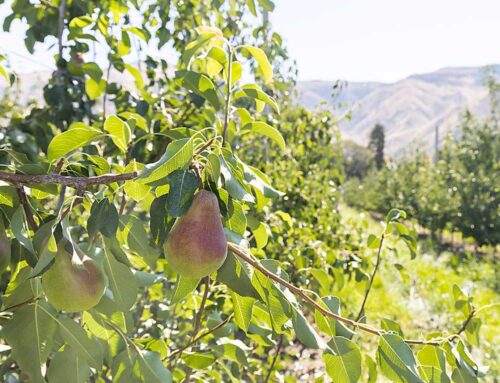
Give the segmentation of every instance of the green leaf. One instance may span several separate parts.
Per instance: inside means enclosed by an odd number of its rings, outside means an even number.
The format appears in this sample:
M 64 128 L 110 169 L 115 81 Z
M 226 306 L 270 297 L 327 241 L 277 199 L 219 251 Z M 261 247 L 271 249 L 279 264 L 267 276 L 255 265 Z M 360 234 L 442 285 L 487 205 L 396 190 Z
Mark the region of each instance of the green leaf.
M 85 83 L 85 90 L 90 100 L 94 100 L 101 96 L 105 91 L 106 89 L 106 81 L 103 79 L 99 80 L 101 81 L 96 81 L 92 78 L 87 78 L 86 82 Z
M 87 230 L 91 239 L 93 239 L 98 232 L 100 232 L 107 237 L 110 238 L 115 236 L 118 227 L 119 217 L 118 212 L 114 204 L 110 202 L 108 198 L 105 198 L 99 201 L 95 199 L 90 211 L 90 216 L 87 222 Z
M 18 203 L 18 199 L 15 188 L 10 186 L 4 185 L 0 185 L 0 203 L 9 207 L 12 207 Z
M 335 319 L 328 317 L 324 315 L 320 312 L 316 310 L 315 316 L 319 329 L 331 336 L 337 335 L 338 336 L 342 336 L 350 339 L 355 333 L 343 324 Z M 333 313 L 341 316 L 340 301 L 338 297 L 332 296 L 327 296 L 322 298 L 321 304 Z
M 195 278 L 190 278 L 179 276 L 170 304 L 174 304 L 179 302 L 196 289 L 201 279 Z
M 261 101 L 269 105 L 274 109 L 276 113 L 280 114 L 279 108 L 275 100 L 262 91 L 260 88 L 255 85 L 250 84 L 243 86 L 236 91 L 234 95 L 236 99 L 247 97 L 251 98 L 255 100 Z
M 428 383 L 450 383 L 450 380 L 446 373 L 446 361 L 444 352 L 442 348 L 434 346 L 426 345 L 423 349 L 418 352 L 417 357 L 419 364 L 419 371 L 424 380 Z
M 58 325 L 59 332 L 67 344 L 70 345 L 77 355 L 86 360 L 89 365 L 94 368 L 99 369 L 101 368 L 103 355 L 101 347 L 97 340 L 88 336 L 84 329 L 70 318 L 63 316 L 58 316 L 42 306 L 42 310 L 54 320 Z
M 170 188 L 166 201 L 168 214 L 172 217 L 179 217 L 186 214 L 191 204 L 194 193 L 199 186 L 199 178 L 191 171 L 179 169 L 170 174 L 167 178 Z
M 425 382 L 421 378 L 417 370 L 416 362 L 412 351 L 399 335 L 393 334 L 383 334 L 380 338 L 377 353 L 377 360 L 382 372 L 386 377 L 395 382 L 412 383 L 421 383 Z
M 109 281 L 109 289 L 112 293 L 112 300 L 115 302 L 119 309 L 126 312 L 133 306 L 137 298 L 138 291 L 138 287 L 132 272 L 129 267 L 128 267 L 122 263 L 118 262 L 108 249 L 105 249 L 104 265 L 105 271 Z
M 52 349 L 52 344 L 56 328 L 56 321 L 52 318 L 56 314 L 54 310 L 43 302 L 38 301 L 31 305 L 18 308 L 14 313 L 11 319 L 5 323 L 1 331 L 1 335 L 8 343 L 12 348 L 12 357 L 17 363 L 23 372 L 29 375 L 30 382 L 39 383 L 45 382 L 41 373 L 41 367 L 46 361 Z
M 65 346 L 63 350 L 57 352 L 51 360 L 47 373 L 48 380 L 52 382 L 83 383 L 85 383 L 90 376 L 92 371 L 86 361 L 82 358 L 69 346 Z
M 258 294 L 252 284 L 252 279 L 253 271 L 247 263 L 242 261 L 233 254 L 229 252 L 224 263 L 217 272 L 217 281 L 221 282 L 227 285 L 229 288 L 240 296 L 257 298 Z
M 230 165 L 230 162 L 228 163 L 223 155 L 218 158 L 220 159 L 221 173 L 224 176 L 225 186 L 230 196 L 238 200 L 241 200 L 253 203 L 255 201 L 254 197 L 250 194 L 239 179 L 238 174 L 235 167 Z
M 57 135 L 50 141 L 48 148 L 48 160 L 53 161 L 58 159 L 73 151 L 86 145 L 98 137 L 102 136 L 102 133 L 98 130 L 92 128 L 82 123 L 76 122 L 78 123 L 73 123 L 67 131 Z
M 324 349 L 325 345 L 323 341 L 309 323 L 300 310 L 292 305 L 294 313 L 292 315 L 292 322 L 295 332 L 297 338 L 301 343 L 310 348 L 317 349 Z
M 218 111 L 222 105 L 218 96 L 216 87 L 212 81 L 209 77 L 203 74 L 191 71 L 184 70 L 176 71 L 176 78 L 181 79 L 181 83 L 183 86 L 204 98 Z
M 271 65 L 264 51 L 257 47 L 245 45 L 238 48 L 242 49 L 245 53 L 246 52 L 250 55 L 255 59 L 259 66 L 259 70 L 263 78 L 265 83 L 271 82 L 273 77 L 273 70 Z
M 186 364 L 190 367 L 194 369 L 198 369 L 202 370 L 207 368 L 215 362 L 215 357 L 213 354 L 205 353 L 192 353 L 190 354 L 184 354 L 182 358 Z
M 346 338 L 338 336 L 334 336 L 328 344 L 331 349 L 323 353 L 323 359 L 326 365 L 327 372 L 334 382 L 356 383 L 359 379 L 361 374 L 361 354 L 359 348 L 351 341 Z
M 104 123 L 104 130 L 109 133 L 114 144 L 119 148 L 122 153 L 126 153 L 128 145 L 131 139 L 131 130 L 128 124 L 121 119 L 115 115 L 111 115 L 107 117 Z
M 378 237 L 372 234 L 369 234 L 367 241 L 367 247 L 370 249 L 378 249 L 380 245 L 381 241 L 382 240 Z
M 233 305 L 235 323 L 241 329 L 246 333 L 252 317 L 252 312 L 253 306 L 256 301 L 253 297 L 243 297 L 232 291 L 230 293 Z
M 146 165 L 144 169 L 136 179 L 137 182 L 148 183 L 154 182 L 167 176 L 174 171 L 187 165 L 191 160 L 193 156 L 193 144 L 191 138 L 187 138 L 174 141 L 169 144 L 164 155 L 163 155 L 158 162 Z
M 87 62 L 89 63 L 83 63 L 81 67 L 84 73 L 90 76 L 90 78 L 94 80 L 98 84 L 102 78 L 103 74 L 102 70 L 101 69 L 96 63 L 92 62 Z
M 140 90 L 144 88 L 145 84 L 143 77 L 140 71 L 136 68 L 129 64 L 124 64 L 125 69 L 132 75 L 135 81 L 136 89 Z
M 158 353 L 149 351 L 141 351 L 140 357 L 138 358 L 139 364 L 141 371 L 141 381 L 145 383 L 172 383 L 172 377 L 170 372 L 163 364 Z
M 402 337 L 404 336 L 401 328 L 399 324 L 396 322 L 390 319 L 386 318 L 382 318 L 381 323 L 381 325 L 382 329 L 388 332 L 394 332 L 401 336 Z
M 31 240 L 26 231 L 27 224 L 26 223 L 25 213 L 23 207 L 19 206 L 16 210 L 12 217 L 10 226 L 15 238 L 19 241 L 20 244 L 32 254 L 36 254 Z
M 262 134 L 273 140 L 279 147 L 283 151 L 285 151 L 286 144 L 284 139 L 280 132 L 275 128 L 271 126 L 264 122 L 258 121 L 249 123 L 243 127 L 242 133 L 250 132 L 254 132 Z

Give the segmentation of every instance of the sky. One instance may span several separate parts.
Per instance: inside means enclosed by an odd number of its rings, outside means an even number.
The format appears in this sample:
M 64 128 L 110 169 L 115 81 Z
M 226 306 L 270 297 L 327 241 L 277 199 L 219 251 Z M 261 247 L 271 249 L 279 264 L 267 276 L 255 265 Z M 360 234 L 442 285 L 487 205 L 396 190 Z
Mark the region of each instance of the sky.
M 275 0 L 276 10 L 269 16 L 274 29 L 282 35 L 291 57 L 297 60 L 300 80 L 332 80 L 393 82 L 416 73 L 424 73 L 451 66 L 481 66 L 500 62 L 500 0 Z M 48 44 L 33 57 L 25 49 L 23 39 L 24 29 L 20 22 L 13 22 L 13 33 L 0 32 L 0 51 L 7 53 L 14 69 L 20 73 L 52 68 L 54 49 L 48 50 Z M 8 14 L 8 6 L 0 4 L 0 21 Z

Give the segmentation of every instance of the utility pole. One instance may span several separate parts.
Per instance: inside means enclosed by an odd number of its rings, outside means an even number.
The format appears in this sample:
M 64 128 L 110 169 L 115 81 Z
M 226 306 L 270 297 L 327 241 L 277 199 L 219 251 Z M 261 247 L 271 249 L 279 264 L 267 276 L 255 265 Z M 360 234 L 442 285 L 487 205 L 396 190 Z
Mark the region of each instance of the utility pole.
M 439 158 L 439 125 L 436 125 L 435 128 L 435 142 L 434 155 L 434 159 L 435 165 L 437 165 Z

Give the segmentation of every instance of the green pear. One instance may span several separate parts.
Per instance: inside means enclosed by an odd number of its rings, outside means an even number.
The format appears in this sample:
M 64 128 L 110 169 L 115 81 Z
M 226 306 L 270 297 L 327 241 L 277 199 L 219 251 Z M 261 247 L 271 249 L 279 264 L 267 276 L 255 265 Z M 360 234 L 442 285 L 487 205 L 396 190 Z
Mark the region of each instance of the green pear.
M 54 265 L 42 276 L 42 287 L 49 302 L 59 310 L 70 312 L 77 312 L 89 309 L 98 304 L 105 290 L 105 279 L 103 273 L 96 264 L 95 261 L 83 253 L 80 249 L 75 246 L 75 251 L 73 255 L 64 248 L 68 241 L 64 240 L 58 243 L 58 250 L 56 255 Z
M 227 242 L 222 225 L 217 197 L 211 192 L 201 189 L 195 196 L 192 205 L 186 214 L 177 220 L 169 234 L 164 246 L 166 258 L 172 269 L 182 276 L 192 278 L 202 278 L 218 270 L 224 262 L 227 255 Z

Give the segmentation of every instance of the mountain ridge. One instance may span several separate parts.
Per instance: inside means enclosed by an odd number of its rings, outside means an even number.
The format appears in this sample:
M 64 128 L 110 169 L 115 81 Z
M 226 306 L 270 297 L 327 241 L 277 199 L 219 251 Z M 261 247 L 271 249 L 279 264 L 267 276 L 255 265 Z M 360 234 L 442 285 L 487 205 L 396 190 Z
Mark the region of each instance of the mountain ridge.
M 492 68 L 498 74 L 500 70 L 500 65 L 477 67 L 446 67 L 433 72 L 414 74 L 392 83 L 374 82 L 349 82 L 335 99 L 331 95 L 336 82 L 317 80 L 298 82 L 297 87 L 299 104 L 312 109 L 317 107 L 328 108 L 337 105 L 336 109 L 342 113 L 353 110 L 351 121 L 343 121 L 340 126 L 343 136 L 361 144 L 366 144 L 371 130 L 378 122 L 386 127 L 386 152 L 390 155 L 400 155 L 417 144 L 420 148 L 430 152 L 434 146 L 436 126 L 439 128 L 439 142 L 441 143 L 449 132 L 457 131 L 463 112 L 467 109 L 479 116 L 487 115 L 489 104 L 488 90 L 484 83 L 487 68 Z

